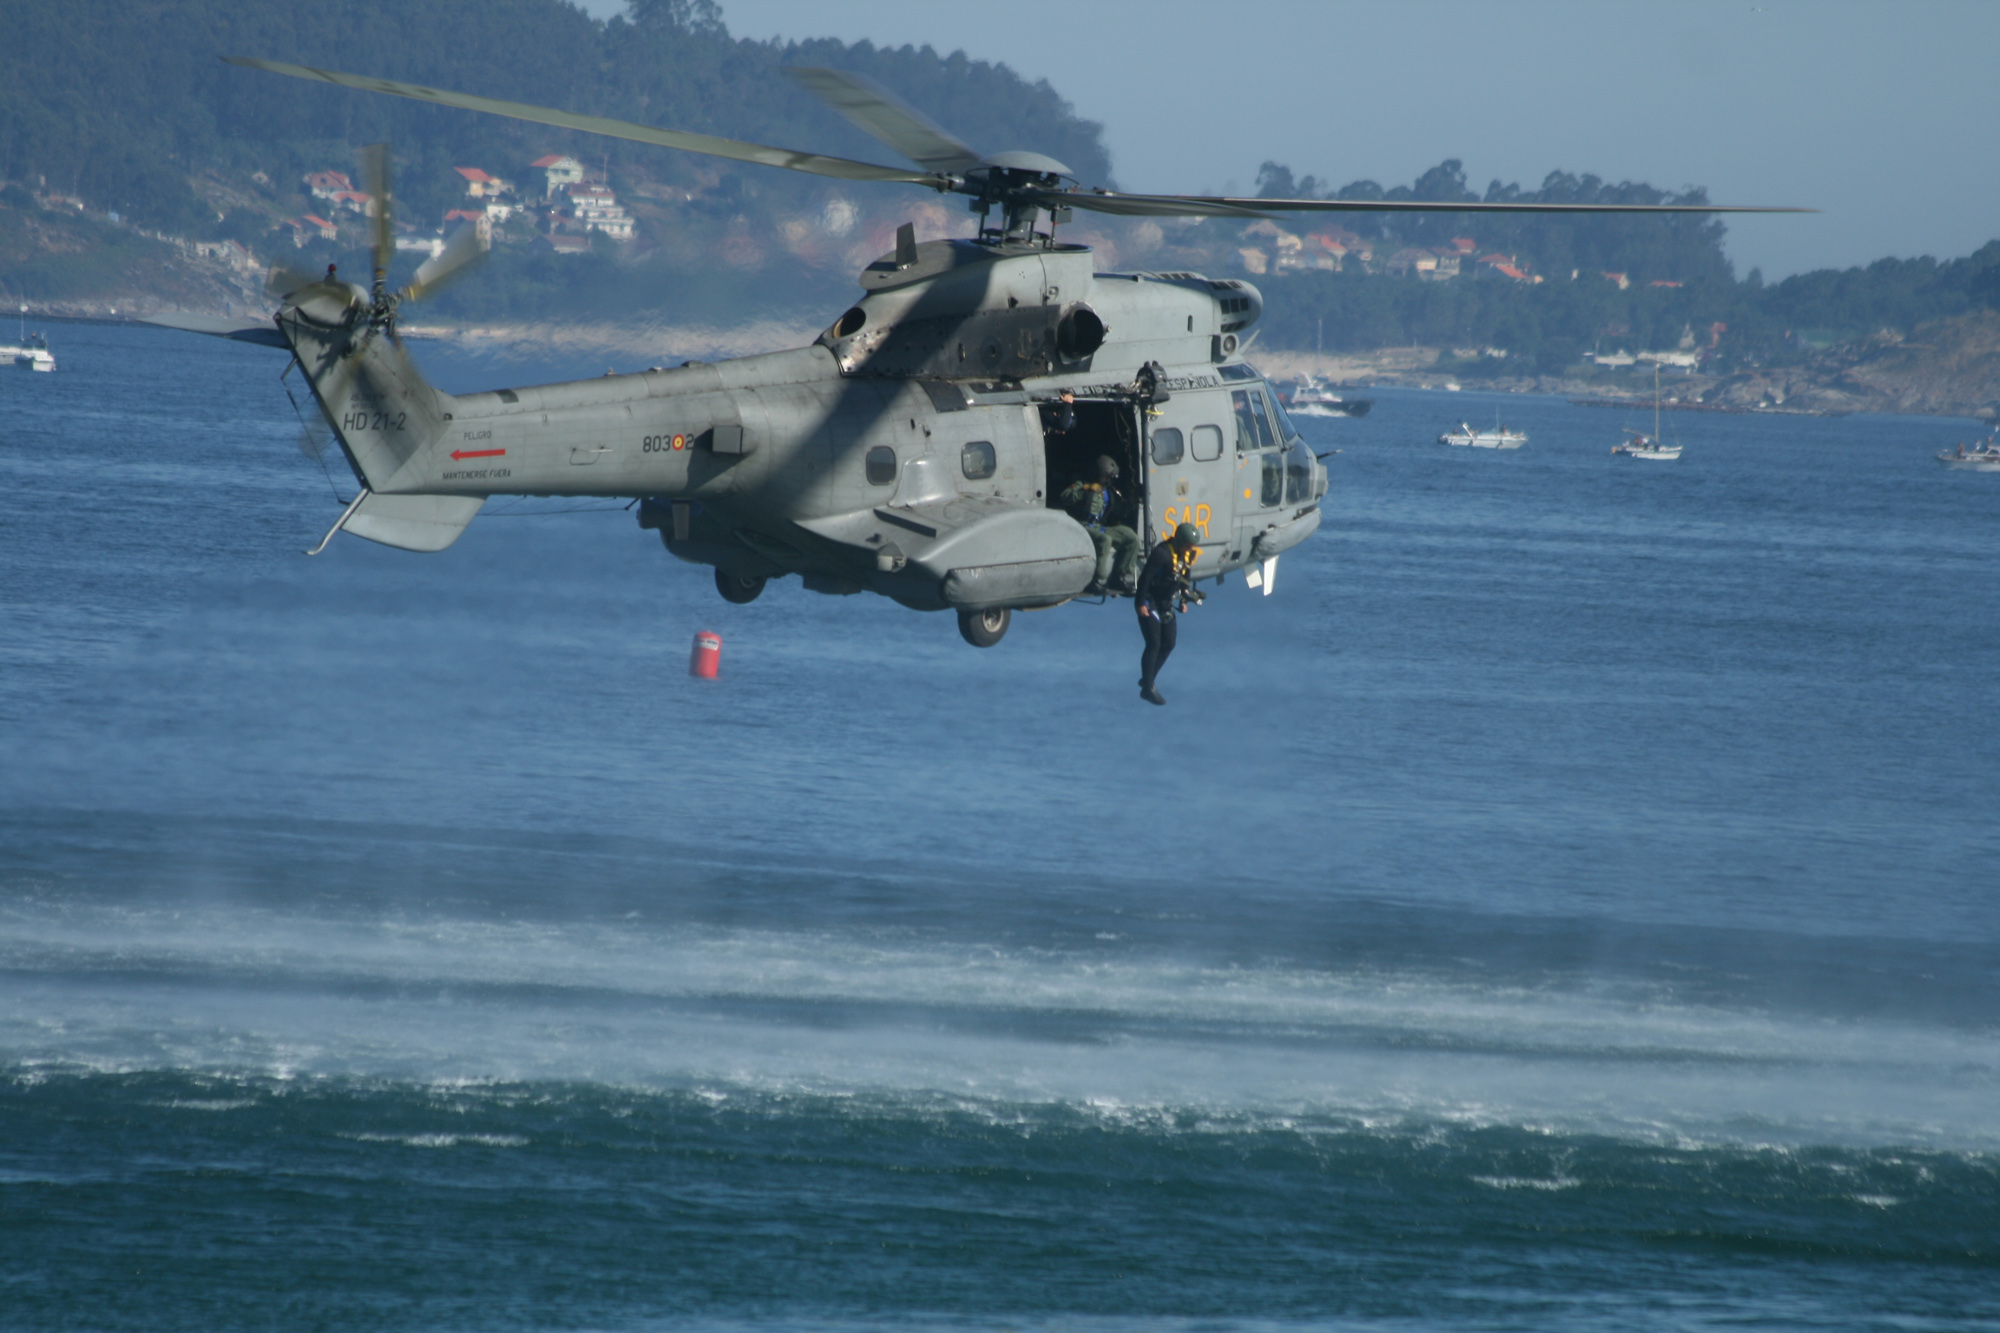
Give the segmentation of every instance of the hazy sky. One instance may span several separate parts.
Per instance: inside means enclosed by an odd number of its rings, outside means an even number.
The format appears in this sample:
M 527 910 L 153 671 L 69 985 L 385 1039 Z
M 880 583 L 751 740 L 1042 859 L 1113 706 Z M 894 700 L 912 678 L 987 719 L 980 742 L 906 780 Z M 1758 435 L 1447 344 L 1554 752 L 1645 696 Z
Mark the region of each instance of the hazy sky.
M 1235 0 L 1229 6 L 1183 0 L 1013 0 L 989 7 L 924 0 L 719 0 L 732 33 L 755 38 L 824 36 L 960 50 L 1051 82 L 1084 116 L 1101 122 L 1121 188 L 1169 192 L 1253 192 L 1259 163 L 1270 158 L 1324 179 L 1405 183 L 1446 157 L 1461 157 L 1475 190 L 1496 177 L 1532 188 L 1553 168 L 1674 187 L 1702 183 L 1716 202 L 1797 204 L 1823 209 L 1822 216 L 1731 220 L 1728 249 L 1741 274 L 1756 265 L 1771 279 L 1807 268 L 1860 264 L 1887 254 L 1961 256 L 2000 234 L 2000 185 L 1992 134 L 2000 118 L 2000 4 L 1990 0 L 1676 0 L 1670 5 L 1570 0 Z M 947 126 L 984 151 L 1036 146 L 985 143 L 976 125 Z M 623 0 L 586 0 L 592 13 L 620 12 Z

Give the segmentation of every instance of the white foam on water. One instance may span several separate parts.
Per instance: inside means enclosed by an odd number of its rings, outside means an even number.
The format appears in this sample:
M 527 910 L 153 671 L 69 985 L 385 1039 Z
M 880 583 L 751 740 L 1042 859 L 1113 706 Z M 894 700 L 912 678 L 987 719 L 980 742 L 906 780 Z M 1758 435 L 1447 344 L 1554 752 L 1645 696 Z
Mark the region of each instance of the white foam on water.
M 1337 1116 L 1353 1126 L 1521 1126 L 1549 1134 L 1605 1133 L 1666 1146 L 1849 1143 L 1999 1150 L 2000 1036 L 1912 1024 L 1783 1016 L 1680 1003 L 1661 989 L 1500 988 L 1390 972 L 1220 965 L 1128 950 L 1089 954 L 1010 949 L 905 936 L 408 919 L 361 921 L 201 908 L 156 913 L 104 908 L 12 913 L 0 942 L 0 1059 L 22 1075 L 45 1069 L 247 1071 L 266 1077 L 364 1076 L 418 1081 L 589 1081 L 682 1089 L 955 1099 L 967 1108 L 1060 1103 L 1102 1120 L 1175 1132 L 1229 1131 Z
M 1575 1178 L 1561 1177 L 1550 1179 L 1476 1175 L 1471 1178 L 1475 1183 L 1501 1190 L 1525 1189 L 1544 1191 L 1563 1191 L 1580 1186 L 1583 1182 Z
M 338 1137 L 359 1142 L 394 1144 L 417 1148 L 449 1148 L 464 1144 L 494 1147 L 519 1147 L 528 1145 L 529 1139 L 525 1136 L 502 1134 L 476 1133 L 457 1134 L 449 1133 L 421 1133 L 403 1134 L 364 1132 L 338 1134 Z

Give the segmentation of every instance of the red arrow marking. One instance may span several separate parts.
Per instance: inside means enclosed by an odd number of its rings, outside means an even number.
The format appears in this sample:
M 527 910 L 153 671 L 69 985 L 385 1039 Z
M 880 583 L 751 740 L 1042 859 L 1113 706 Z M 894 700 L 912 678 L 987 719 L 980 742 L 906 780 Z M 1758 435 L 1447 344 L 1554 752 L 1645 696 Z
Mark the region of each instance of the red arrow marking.
M 504 456 L 507 451 L 503 449 L 492 449 L 490 450 L 468 451 L 454 450 L 450 456 L 455 460 L 490 457 Z

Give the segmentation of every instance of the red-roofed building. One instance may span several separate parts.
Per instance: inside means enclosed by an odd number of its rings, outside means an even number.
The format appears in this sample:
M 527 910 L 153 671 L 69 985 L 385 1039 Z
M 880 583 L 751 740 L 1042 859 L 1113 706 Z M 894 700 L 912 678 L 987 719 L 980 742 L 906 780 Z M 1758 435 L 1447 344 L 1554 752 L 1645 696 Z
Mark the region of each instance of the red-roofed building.
M 337 239 L 337 230 L 332 222 L 311 214 L 307 214 L 294 218 L 286 219 L 282 225 L 291 229 L 294 247 L 303 247 L 309 240 L 316 238 L 331 241 Z
M 546 181 L 545 196 L 553 196 L 566 186 L 582 183 L 584 172 L 582 164 L 575 158 L 562 155 L 548 155 L 538 159 L 531 164 L 532 168 L 544 172 Z
M 1478 272 L 1481 276 L 1488 276 L 1516 282 L 1536 282 L 1541 280 L 1531 275 L 1520 266 L 1515 256 L 1495 252 L 1482 256 L 1477 260 Z
M 331 202 L 350 211 L 372 217 L 374 213 L 374 201 L 366 193 L 345 189 L 330 196 Z
M 1606 280 L 1615 284 L 1621 291 L 1629 289 L 1630 283 L 1629 277 L 1626 273 L 1606 271 L 1602 275 Z
M 617 202 L 615 194 L 606 186 L 594 184 L 571 184 L 563 192 L 568 202 L 568 223 L 576 229 L 583 231 L 601 231 L 616 240 L 627 241 L 633 239 L 634 225 L 626 209 Z
M 1653 288 L 1679 288 L 1683 286 L 1683 282 L 1676 280 L 1653 280 L 1648 285 Z
M 1473 238 L 1452 238 L 1449 244 L 1451 248 L 1461 255 L 1472 255 L 1477 248 L 1476 242 Z
M 512 191 L 511 183 L 495 177 L 476 167 L 458 167 L 454 170 L 467 181 L 467 195 L 476 199 L 496 197 Z
M 307 174 L 303 179 L 312 197 L 326 199 L 332 199 L 338 192 L 351 191 L 353 187 L 350 178 L 344 173 L 333 171 L 324 171 Z
M 444 221 L 448 224 L 455 221 L 465 221 L 476 222 L 487 215 L 480 210 L 453 209 L 447 212 L 444 217 Z

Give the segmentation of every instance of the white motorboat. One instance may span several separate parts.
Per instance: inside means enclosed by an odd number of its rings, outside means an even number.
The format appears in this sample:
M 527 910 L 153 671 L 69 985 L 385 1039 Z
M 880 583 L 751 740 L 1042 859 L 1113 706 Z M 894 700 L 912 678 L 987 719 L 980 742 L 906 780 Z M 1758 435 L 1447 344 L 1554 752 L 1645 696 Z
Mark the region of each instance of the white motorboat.
M 0 345 L 0 364 L 8 364 L 40 372 L 52 372 L 55 368 L 55 361 L 47 346 L 45 337 L 39 333 L 29 335 L 25 330 L 25 304 L 21 307 L 22 325 L 19 344 L 11 346 Z
M 1970 448 L 1963 444 L 1958 445 L 1955 451 L 1941 451 L 1935 456 L 1941 464 L 1951 468 L 1978 471 L 2000 471 L 2000 437 L 1989 436 L 1987 440 Z
M 1372 399 L 1346 400 L 1310 374 L 1299 377 L 1283 396 L 1290 415 L 1303 417 L 1364 416 L 1372 406 Z
M 1496 427 L 1490 431 L 1476 430 L 1467 423 L 1462 423 L 1459 427 L 1438 437 L 1438 443 L 1455 446 L 1497 449 L 1517 449 L 1529 442 L 1526 432 L 1512 431 L 1496 423 Z
M 1623 455 L 1637 459 L 1659 461 L 1671 461 L 1680 459 L 1683 447 L 1678 442 L 1669 444 L 1663 441 L 1660 430 L 1660 399 L 1659 368 L 1657 362 L 1654 367 L 1655 375 L 1654 431 L 1651 436 L 1625 429 L 1626 440 L 1612 448 L 1612 455 Z

